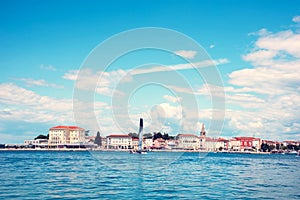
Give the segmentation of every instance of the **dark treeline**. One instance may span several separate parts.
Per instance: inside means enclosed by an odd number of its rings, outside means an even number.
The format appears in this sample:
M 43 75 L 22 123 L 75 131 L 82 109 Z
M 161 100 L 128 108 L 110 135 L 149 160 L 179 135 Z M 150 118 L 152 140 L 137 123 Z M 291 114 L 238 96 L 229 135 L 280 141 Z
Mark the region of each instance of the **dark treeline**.
M 264 152 L 269 152 L 275 150 L 293 150 L 297 151 L 300 150 L 300 146 L 290 144 L 286 146 L 277 144 L 276 143 L 276 147 L 275 145 L 270 145 L 263 143 L 261 146 L 261 150 Z
M 166 133 L 162 134 L 161 132 L 154 132 L 153 134 L 151 133 L 147 133 L 143 134 L 143 137 L 146 138 L 153 138 L 151 139 L 155 140 L 159 138 L 161 138 L 165 140 L 171 140 L 177 138 L 173 136 L 170 136 Z M 138 134 L 136 133 L 129 133 L 128 135 L 133 138 L 138 138 Z

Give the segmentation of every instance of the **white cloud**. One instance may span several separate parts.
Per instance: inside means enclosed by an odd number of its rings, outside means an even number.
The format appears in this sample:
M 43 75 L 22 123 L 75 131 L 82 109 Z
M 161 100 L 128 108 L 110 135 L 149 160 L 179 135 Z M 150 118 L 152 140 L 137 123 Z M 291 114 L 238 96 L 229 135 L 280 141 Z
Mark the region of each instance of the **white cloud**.
M 191 59 L 192 59 L 196 56 L 197 52 L 196 51 L 188 50 L 181 50 L 174 52 L 175 54 L 184 58 Z
M 300 42 L 296 42 L 300 40 L 300 33 L 296 33 L 291 30 L 286 30 L 288 31 L 283 31 L 276 33 L 272 34 L 268 34 L 260 38 L 256 41 L 256 46 L 260 49 L 267 49 L 270 51 L 275 51 L 278 53 L 276 54 L 282 53 L 286 53 L 298 58 L 300 57 Z
M 40 64 L 40 69 L 51 71 L 56 71 L 57 69 L 51 65 L 49 65 L 47 66 L 42 64 L 41 66 Z
M 69 80 L 77 81 L 76 84 L 77 88 L 84 90 L 89 90 L 93 89 L 97 83 L 96 92 L 101 95 L 112 96 L 112 92 L 118 95 L 123 95 L 122 91 L 115 90 L 115 87 L 119 84 L 133 81 L 133 76 L 151 73 L 159 73 L 169 71 L 173 71 L 189 69 L 205 67 L 209 67 L 209 66 L 225 64 L 229 62 L 226 58 L 216 60 L 207 60 L 199 62 L 193 63 L 189 63 L 173 65 L 165 66 L 156 66 L 148 68 L 139 68 L 131 70 L 126 71 L 121 69 L 113 71 L 107 72 L 96 71 L 96 72 L 91 69 L 71 70 L 64 74 L 62 78 Z M 77 76 L 80 72 L 80 77 Z
M 293 17 L 292 21 L 298 23 L 300 23 L 300 16 L 297 16 Z
M 244 61 L 253 62 L 256 64 L 267 65 L 271 64 L 269 60 L 276 56 L 277 52 L 276 51 L 272 51 L 263 49 L 261 50 L 255 51 L 249 54 L 243 56 Z
M 264 28 L 262 29 L 261 29 L 258 31 L 249 33 L 248 35 L 251 36 L 263 36 L 271 33 L 266 29 Z
M 177 96 L 175 97 L 176 96 L 164 95 L 163 98 L 172 103 L 176 103 L 181 102 L 182 98 Z
M 35 86 L 50 87 L 58 89 L 61 89 L 65 87 L 52 83 L 49 83 L 46 81 L 42 79 L 37 80 L 29 78 L 16 78 L 16 80 L 18 80 L 22 81 L 28 86 Z
M 76 81 L 76 86 L 78 89 L 85 90 L 90 90 L 95 89 L 96 93 L 107 96 L 112 96 L 113 93 L 116 93 L 117 95 L 121 95 L 124 94 L 120 91 L 115 90 L 115 86 L 121 82 L 123 83 L 126 82 L 130 82 L 132 79 L 130 75 L 127 71 L 122 70 L 118 70 L 109 72 L 103 72 L 99 71 L 95 72 L 91 69 L 84 69 L 80 70 L 71 70 L 64 74 L 63 77 L 64 79 Z
M 73 99 L 58 99 L 40 95 L 32 91 L 18 86 L 12 83 L 4 83 L 0 85 L 0 118 L 1 122 L 15 121 L 20 122 L 24 122 L 34 124 L 61 125 L 69 125 L 76 124 L 74 118 L 73 114 Z M 87 104 L 84 102 L 76 102 L 75 106 L 77 106 L 76 113 L 79 118 L 78 124 L 84 128 L 92 130 L 97 130 L 98 127 L 96 123 L 92 124 L 93 121 L 91 119 L 96 116 L 101 116 L 105 115 L 106 110 L 110 109 L 107 104 L 103 102 L 96 101 L 91 104 Z M 106 124 L 103 128 L 107 128 L 111 124 Z M 25 130 L 30 131 L 27 126 Z M 93 112 L 86 112 L 90 110 Z
M 215 46 L 216 45 L 212 44 L 208 47 L 211 49 L 215 47 Z
M 150 67 L 152 68 L 137 69 L 130 71 L 131 76 L 132 75 L 135 75 L 151 73 L 164 72 L 168 71 L 187 70 L 185 69 L 201 68 L 208 67 L 216 65 L 227 64 L 229 61 L 225 58 L 221 58 L 223 59 L 213 60 L 205 60 L 200 62 L 190 63 L 180 64 L 174 65 L 160 66 Z
M 281 31 L 276 33 L 272 33 L 264 29 L 263 33 L 259 34 L 254 46 L 249 54 L 243 56 L 244 60 L 251 63 L 254 68 L 248 68 L 235 71 L 229 74 L 229 83 L 233 85 L 225 88 L 227 95 L 227 104 L 235 110 L 228 110 L 226 114 L 230 128 L 242 134 L 246 134 L 250 135 L 254 133 L 266 139 L 286 139 L 287 137 L 295 139 L 297 134 L 300 130 L 296 122 L 300 120 L 300 109 L 299 105 L 300 99 L 300 72 L 299 68 L 300 64 L 300 42 L 300 34 L 291 30 Z M 241 108 L 234 107 L 239 105 Z
M 32 122 L 60 122 L 67 121 L 72 119 L 72 101 L 65 99 L 56 99 L 45 96 L 38 95 L 38 94 L 32 91 L 22 88 L 11 83 L 4 83 L 0 85 L 0 101 L 2 105 L 2 108 L 0 116 L 1 119 Z
M 79 71 L 80 70 L 72 70 L 68 71 L 68 72 L 64 74 L 62 78 L 67 79 L 65 80 L 70 80 L 75 81 L 77 78 Z

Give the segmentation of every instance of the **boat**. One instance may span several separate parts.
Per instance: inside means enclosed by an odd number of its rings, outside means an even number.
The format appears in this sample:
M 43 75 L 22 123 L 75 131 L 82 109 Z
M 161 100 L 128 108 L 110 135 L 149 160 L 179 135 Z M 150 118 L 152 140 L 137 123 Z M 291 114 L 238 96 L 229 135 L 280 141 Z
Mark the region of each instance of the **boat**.
M 144 151 L 142 147 L 143 131 L 143 120 L 144 119 L 140 118 L 139 130 L 138 135 L 139 139 L 138 146 L 138 150 L 130 150 L 130 152 L 128 153 L 133 154 L 147 154 L 147 152 L 145 149 Z
M 296 151 L 290 151 L 288 154 L 298 155 L 298 152 Z
M 297 151 L 293 149 L 292 151 L 289 151 L 284 154 L 291 155 L 298 155 L 300 153 L 298 152 Z

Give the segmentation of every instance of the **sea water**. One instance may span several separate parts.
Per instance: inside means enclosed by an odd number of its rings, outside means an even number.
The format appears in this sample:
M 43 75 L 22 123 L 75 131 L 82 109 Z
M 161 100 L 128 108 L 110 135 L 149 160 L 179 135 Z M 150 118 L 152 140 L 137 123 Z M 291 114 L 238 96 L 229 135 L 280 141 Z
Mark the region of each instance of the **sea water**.
M 213 153 L 209 154 L 162 152 L 150 152 L 146 155 L 132 154 L 125 152 L 67 152 L 45 151 L 0 151 L 0 199 L 300 199 L 300 158 L 293 155 L 265 155 Z

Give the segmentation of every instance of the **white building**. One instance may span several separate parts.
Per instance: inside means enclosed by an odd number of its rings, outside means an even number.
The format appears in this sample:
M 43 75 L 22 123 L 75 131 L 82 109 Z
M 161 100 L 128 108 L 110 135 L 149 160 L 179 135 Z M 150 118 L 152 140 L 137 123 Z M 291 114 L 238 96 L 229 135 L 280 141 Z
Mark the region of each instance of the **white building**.
M 231 150 L 236 151 L 240 151 L 241 149 L 241 144 L 240 140 L 238 140 L 234 138 L 233 138 L 231 139 L 230 139 L 229 143 L 229 147 L 227 147 Z
M 138 150 L 139 139 L 137 138 L 132 138 L 132 148 Z
M 75 126 L 56 126 L 49 129 L 49 140 L 48 142 L 50 146 L 53 145 L 58 145 L 73 144 L 77 144 L 84 143 L 85 141 L 85 129 Z
M 200 143 L 199 144 L 199 139 L 196 135 L 192 134 L 179 134 L 178 137 L 178 148 L 194 150 L 199 149 Z
M 147 138 L 143 139 L 143 146 L 148 149 L 152 147 L 153 145 L 153 139 L 151 138 Z
M 126 135 L 118 134 L 120 135 L 114 134 L 116 135 L 110 135 L 106 137 L 106 141 L 107 149 L 131 149 L 133 147 L 132 138 L 130 136 Z
M 221 150 L 228 149 L 228 147 L 229 141 L 225 139 L 221 138 L 213 138 L 207 137 L 205 143 L 205 150 L 208 151 L 217 151 Z
M 34 140 L 25 140 L 24 143 L 26 145 L 36 145 L 34 146 L 47 145 L 48 144 L 48 140 L 46 139 L 38 139 Z
M 255 138 L 252 142 L 252 146 L 256 148 L 256 150 L 259 150 L 261 147 L 262 142 L 260 138 Z

